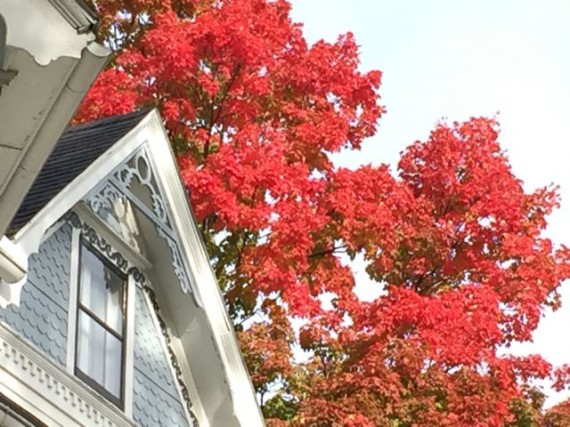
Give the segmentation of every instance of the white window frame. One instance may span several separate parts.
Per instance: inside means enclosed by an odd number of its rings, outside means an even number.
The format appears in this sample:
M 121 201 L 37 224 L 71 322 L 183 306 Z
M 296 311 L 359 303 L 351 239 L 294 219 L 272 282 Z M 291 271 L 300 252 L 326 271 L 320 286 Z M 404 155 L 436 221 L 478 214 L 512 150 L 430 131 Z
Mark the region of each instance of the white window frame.
M 80 229 L 74 227 L 72 232 L 71 249 L 70 282 L 68 313 L 68 318 L 66 370 L 69 374 L 75 376 L 77 336 L 79 275 L 80 271 L 80 257 L 82 241 L 82 233 Z M 132 419 L 133 413 L 133 391 L 134 345 L 135 301 L 136 283 L 132 274 L 127 274 L 125 295 L 126 301 L 126 327 L 124 333 L 124 359 L 123 405 L 122 409 L 126 416 Z M 101 224 L 93 224 L 89 220 L 88 224 L 93 227 L 96 232 L 100 230 Z M 98 394 L 95 390 L 85 383 L 85 387 Z M 118 246 L 115 242 L 108 242 L 114 248 Z M 98 252 L 103 258 L 107 258 L 104 253 Z M 108 231 L 103 231 L 104 234 L 108 237 Z M 115 405 L 110 400 L 109 405 Z

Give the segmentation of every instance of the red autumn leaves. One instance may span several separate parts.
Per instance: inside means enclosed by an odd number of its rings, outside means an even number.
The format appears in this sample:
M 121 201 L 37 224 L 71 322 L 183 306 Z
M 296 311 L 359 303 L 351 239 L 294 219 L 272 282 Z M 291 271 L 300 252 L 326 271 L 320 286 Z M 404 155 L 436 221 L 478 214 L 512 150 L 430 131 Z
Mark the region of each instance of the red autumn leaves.
M 401 426 L 514 425 L 525 417 L 542 422 L 541 412 L 532 405 L 532 380 L 551 376 L 551 367 L 538 356 L 516 359 L 499 350 L 515 341 L 529 340 L 546 305 L 557 306 L 556 289 L 569 274 L 569 254 L 542 237 L 546 216 L 558 204 L 554 190 L 547 188 L 528 194 L 513 174 L 499 145 L 498 125 L 490 118 L 437 126 L 426 141 L 413 143 L 402 155 L 395 177 L 386 166 L 364 166 L 355 170 L 335 168 L 329 155 L 343 148 L 358 149 L 364 139 L 373 135 L 383 111 L 379 101 L 380 71 L 360 72 L 357 45 L 350 33 L 331 43 L 306 44 L 300 26 L 289 19 L 290 6 L 285 0 L 167 1 L 96 2 L 104 21 L 100 35 L 119 51 L 112 66 L 100 76 L 80 110 L 78 120 L 88 120 L 153 104 L 161 111 L 210 254 L 269 425 L 316 426 Z M 354 277 L 345 260 L 357 255 L 364 258 L 369 274 L 385 292 L 373 302 L 364 303 L 354 294 Z M 308 350 L 308 362 L 295 363 L 292 347 Z M 291 327 L 293 318 L 304 319 L 300 332 Z

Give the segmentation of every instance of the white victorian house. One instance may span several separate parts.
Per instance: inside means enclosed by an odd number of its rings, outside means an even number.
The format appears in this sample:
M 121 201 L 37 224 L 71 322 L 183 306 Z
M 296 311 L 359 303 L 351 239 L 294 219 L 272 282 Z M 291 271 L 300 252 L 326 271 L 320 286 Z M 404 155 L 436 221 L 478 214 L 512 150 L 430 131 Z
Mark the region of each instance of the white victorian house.
M 107 59 L 108 51 L 93 42 L 92 28 L 97 18 L 78 0 L 0 0 L 0 251 L 0 426 L 190 426 L 253 427 L 265 425 L 227 312 L 197 228 L 158 112 L 140 111 L 63 130 L 85 92 Z

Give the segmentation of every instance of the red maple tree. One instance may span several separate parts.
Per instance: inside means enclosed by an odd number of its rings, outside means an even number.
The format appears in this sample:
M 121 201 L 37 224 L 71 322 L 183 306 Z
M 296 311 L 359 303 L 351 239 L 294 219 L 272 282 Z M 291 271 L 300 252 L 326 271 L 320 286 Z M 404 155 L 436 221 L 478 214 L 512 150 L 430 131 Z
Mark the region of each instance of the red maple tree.
M 118 52 L 113 63 L 100 77 L 80 109 L 78 122 L 149 106 L 159 107 L 178 158 L 183 179 L 191 191 L 191 199 L 269 426 L 501 426 L 543 421 L 533 381 L 552 376 L 552 367 L 539 356 L 515 357 L 500 351 L 512 343 L 529 340 L 545 307 L 559 306 L 557 288 L 570 274 L 570 251 L 555 247 L 542 236 L 548 214 L 558 205 L 555 189 L 547 187 L 528 194 L 513 173 L 498 143 L 499 129 L 495 120 L 480 118 L 461 123 L 439 124 L 426 141 L 413 143 L 402 155 L 395 177 L 386 166 L 365 166 L 355 170 L 336 168 L 329 156 L 342 149 L 359 149 L 363 140 L 373 135 L 384 109 L 379 102 L 380 71 L 360 72 L 357 46 L 352 34 L 341 35 L 335 43 L 319 42 L 309 46 L 303 37 L 301 25 L 291 22 L 289 2 L 283 0 L 99 0 L 93 3 L 103 18 L 99 36 Z M 354 274 L 344 259 L 363 256 L 370 276 L 384 292 L 374 302 L 363 302 L 354 294 Z M 295 362 L 294 347 L 305 349 L 308 362 Z M 291 326 L 295 318 L 304 320 L 300 332 Z

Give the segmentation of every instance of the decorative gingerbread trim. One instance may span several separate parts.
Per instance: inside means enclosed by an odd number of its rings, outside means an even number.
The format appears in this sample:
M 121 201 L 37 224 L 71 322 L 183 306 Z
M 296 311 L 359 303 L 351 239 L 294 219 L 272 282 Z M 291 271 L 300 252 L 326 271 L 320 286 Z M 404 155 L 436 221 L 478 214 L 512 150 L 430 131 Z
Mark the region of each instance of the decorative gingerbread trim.
M 92 192 L 84 199 L 93 212 L 105 220 L 108 213 L 112 211 L 116 202 L 122 199 L 130 201 L 155 223 L 157 235 L 167 243 L 171 252 L 172 265 L 183 293 L 188 293 L 192 292 L 190 277 L 181 255 L 179 241 L 172 227 L 172 223 L 167 211 L 165 203 L 158 188 L 153 172 L 152 165 L 144 148 L 138 151 L 119 166 L 105 183 Z M 148 191 L 152 206 L 148 207 L 131 190 L 135 180 Z
M 70 211 L 64 218 L 71 226 L 80 230 L 83 237 L 117 267 L 126 274 L 132 276 L 135 281 L 139 284 L 148 296 L 153 310 L 159 325 L 161 333 L 166 344 L 169 360 L 177 381 L 181 396 L 183 398 L 193 426 L 198 427 L 197 419 L 193 411 L 193 406 L 189 394 L 188 389 L 185 383 L 181 369 L 171 344 L 171 338 L 164 320 L 162 317 L 159 305 L 154 292 L 147 282 L 145 275 L 136 266 L 132 266 L 122 254 L 117 251 L 103 238 L 98 235 L 95 229 L 81 219 L 77 213 Z

